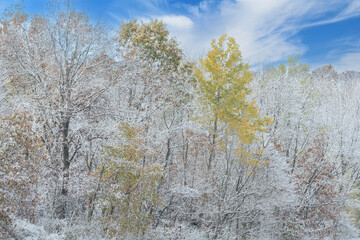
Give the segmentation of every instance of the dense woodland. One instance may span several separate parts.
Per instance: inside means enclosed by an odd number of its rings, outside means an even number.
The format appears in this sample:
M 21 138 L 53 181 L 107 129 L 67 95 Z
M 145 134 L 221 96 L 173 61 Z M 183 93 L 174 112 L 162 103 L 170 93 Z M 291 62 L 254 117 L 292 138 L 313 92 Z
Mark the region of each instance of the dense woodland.
M 20 6 L 14 6 L 3 13 L 0 23 L 0 239 L 11 239 L 227 239 L 360 239 L 360 233 L 360 73 L 352 71 L 337 73 L 331 65 L 312 70 L 295 56 L 279 66 L 264 67 L 261 71 L 251 71 L 249 65 L 242 59 L 239 42 L 225 35 L 212 41 L 208 54 L 197 62 L 190 61 L 183 53 L 175 39 L 171 38 L 163 23 L 156 20 L 146 23 L 136 21 L 124 22 L 114 33 L 101 24 L 94 24 L 87 15 L 70 8 L 65 3 L 44 15 L 31 15 Z

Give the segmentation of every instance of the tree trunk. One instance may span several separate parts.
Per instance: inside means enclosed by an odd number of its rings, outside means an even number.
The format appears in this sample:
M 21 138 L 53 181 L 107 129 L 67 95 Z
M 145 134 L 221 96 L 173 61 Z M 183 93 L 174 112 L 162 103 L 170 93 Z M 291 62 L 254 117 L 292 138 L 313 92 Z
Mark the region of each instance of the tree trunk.
M 66 118 L 62 124 L 62 135 L 63 139 L 62 146 L 62 157 L 63 167 L 62 171 L 63 179 L 61 190 L 60 192 L 59 203 L 57 211 L 57 217 L 61 219 L 65 219 L 66 215 L 67 202 L 68 192 L 69 172 L 70 164 L 69 144 L 68 135 L 69 131 L 70 119 Z

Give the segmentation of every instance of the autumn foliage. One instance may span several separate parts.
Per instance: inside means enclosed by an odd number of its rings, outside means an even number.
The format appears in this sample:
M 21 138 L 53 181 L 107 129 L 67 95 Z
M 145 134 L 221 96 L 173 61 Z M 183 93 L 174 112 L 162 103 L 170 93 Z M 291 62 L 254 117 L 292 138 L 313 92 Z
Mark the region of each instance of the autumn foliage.
M 300 63 L 299 57 L 289 58 L 287 62 L 255 71 L 245 60 L 235 39 L 226 35 L 212 41 L 208 53 L 196 63 L 189 60 L 161 21 L 142 22 L 138 20 L 123 22 L 117 31 L 111 31 L 71 7 L 70 1 L 63 1 L 48 15 L 29 15 L 22 6 L 16 6 L 5 11 L 0 22 L 0 238 L 29 239 L 343 239 L 360 238 L 359 201 L 360 170 L 358 159 L 360 155 L 359 85 L 354 73 L 337 74 L 331 65 L 311 72 L 310 66 Z

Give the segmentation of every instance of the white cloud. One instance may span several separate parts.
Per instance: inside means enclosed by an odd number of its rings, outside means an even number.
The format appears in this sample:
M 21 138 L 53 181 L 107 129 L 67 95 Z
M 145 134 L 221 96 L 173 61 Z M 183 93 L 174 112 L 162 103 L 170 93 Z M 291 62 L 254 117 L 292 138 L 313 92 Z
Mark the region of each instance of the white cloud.
M 164 23 L 168 25 L 169 28 L 182 29 L 184 30 L 189 29 L 193 27 L 193 21 L 189 18 L 185 16 L 179 15 L 164 15 L 166 16 L 154 17 L 157 18 L 163 21 Z
M 298 41 L 289 41 L 289 39 L 296 31 L 296 24 L 298 16 L 307 12 L 310 7 L 309 5 L 304 5 L 300 8 L 297 6 L 296 1 L 282 0 L 269 0 L 265 2 L 260 0 L 240 0 L 234 3 L 232 2 L 226 2 L 221 6 L 220 17 L 226 33 L 236 38 L 240 45 L 244 56 L 247 60 L 253 63 L 260 62 L 272 62 L 280 60 L 289 55 L 302 54 L 306 51 L 306 47 Z
M 331 49 L 321 61 L 314 64 L 317 67 L 328 64 L 332 64 L 338 72 L 342 72 L 347 70 L 351 70 L 360 71 L 360 41 L 357 36 L 345 37 L 339 38 L 330 42 Z
M 360 50 L 359 52 L 347 53 L 342 55 L 339 60 L 333 63 L 334 66 L 337 71 L 342 72 L 347 70 L 351 70 L 360 71 Z
M 171 33 L 176 36 L 188 53 L 198 56 L 204 54 L 209 47 L 211 39 L 218 38 L 221 34 L 225 33 L 236 38 L 239 43 L 245 59 L 251 63 L 268 62 L 272 62 L 285 59 L 290 55 L 304 54 L 308 48 L 298 39 L 292 37 L 301 30 L 308 27 L 336 22 L 352 17 L 360 15 L 360 0 L 296 0 L 223 0 L 215 7 L 209 7 L 213 2 L 210 0 L 206 0 L 195 6 L 187 6 L 190 15 L 185 19 L 192 18 L 192 22 L 191 27 L 174 29 L 170 26 Z M 181 19 L 177 19 L 177 24 L 183 24 L 189 26 L 186 22 L 182 23 Z
M 349 17 L 359 15 L 360 9 L 360 1 L 359 0 L 351 2 L 347 8 L 340 13 L 340 16 L 345 17 Z
M 167 24 L 171 34 L 176 37 L 190 57 L 198 58 L 204 55 L 210 47 L 210 41 L 225 33 L 236 38 L 242 51 L 244 59 L 252 64 L 261 63 L 269 63 L 285 59 L 290 55 L 304 54 L 308 49 L 296 35 L 303 29 L 336 22 L 360 15 L 360 0 L 222 0 L 218 1 L 210 0 L 203 0 L 197 5 L 185 4 L 178 0 L 176 7 L 177 14 L 169 14 L 171 1 L 161 0 L 135 0 L 147 8 L 138 19 L 148 19 L 159 18 Z M 187 12 L 179 14 L 182 10 L 187 10 Z
M 203 11 L 207 11 L 208 9 L 209 1 L 205 1 L 207 0 L 200 2 L 199 5 L 199 9 Z
M 209 6 L 211 5 L 212 1 L 213 0 L 204 0 L 199 3 L 199 4 L 195 6 L 191 5 L 185 5 L 188 11 L 192 14 L 197 17 L 200 17 L 203 12 L 209 10 Z

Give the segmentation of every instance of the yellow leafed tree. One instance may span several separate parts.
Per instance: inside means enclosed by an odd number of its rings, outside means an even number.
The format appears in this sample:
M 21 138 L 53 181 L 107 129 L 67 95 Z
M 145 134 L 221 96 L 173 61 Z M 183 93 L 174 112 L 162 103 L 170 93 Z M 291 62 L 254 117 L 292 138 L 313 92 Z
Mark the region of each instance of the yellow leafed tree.
M 217 137 L 220 130 L 230 133 L 237 137 L 237 147 L 236 152 L 242 161 L 253 166 L 257 165 L 258 161 L 253 158 L 254 155 L 247 151 L 242 147 L 255 141 L 257 132 L 265 131 L 267 126 L 271 123 L 271 119 L 266 117 L 260 117 L 258 110 L 255 106 L 255 101 L 248 101 L 247 96 L 252 92 L 248 85 L 252 80 L 252 74 L 249 70 L 249 65 L 243 62 L 239 47 L 234 38 L 224 35 L 217 41 L 213 40 L 211 44 L 212 48 L 207 54 L 205 58 L 200 60 L 199 67 L 196 67 L 194 71 L 197 82 L 197 89 L 203 112 L 206 112 L 205 123 L 211 126 L 210 131 L 212 149 L 210 155 L 208 163 L 209 170 L 215 157 L 217 145 L 222 146 L 221 141 Z
M 106 146 L 104 163 L 99 169 L 103 184 L 102 198 L 103 202 L 104 225 L 111 237 L 127 232 L 135 234 L 143 234 L 151 223 L 153 219 L 152 213 L 154 206 L 160 204 L 160 200 L 156 188 L 161 180 L 162 173 L 162 169 L 160 165 L 153 162 L 146 163 L 145 158 L 151 158 L 151 153 L 146 149 L 145 142 L 145 134 L 143 129 L 125 123 L 120 126 L 119 142 L 114 146 Z

